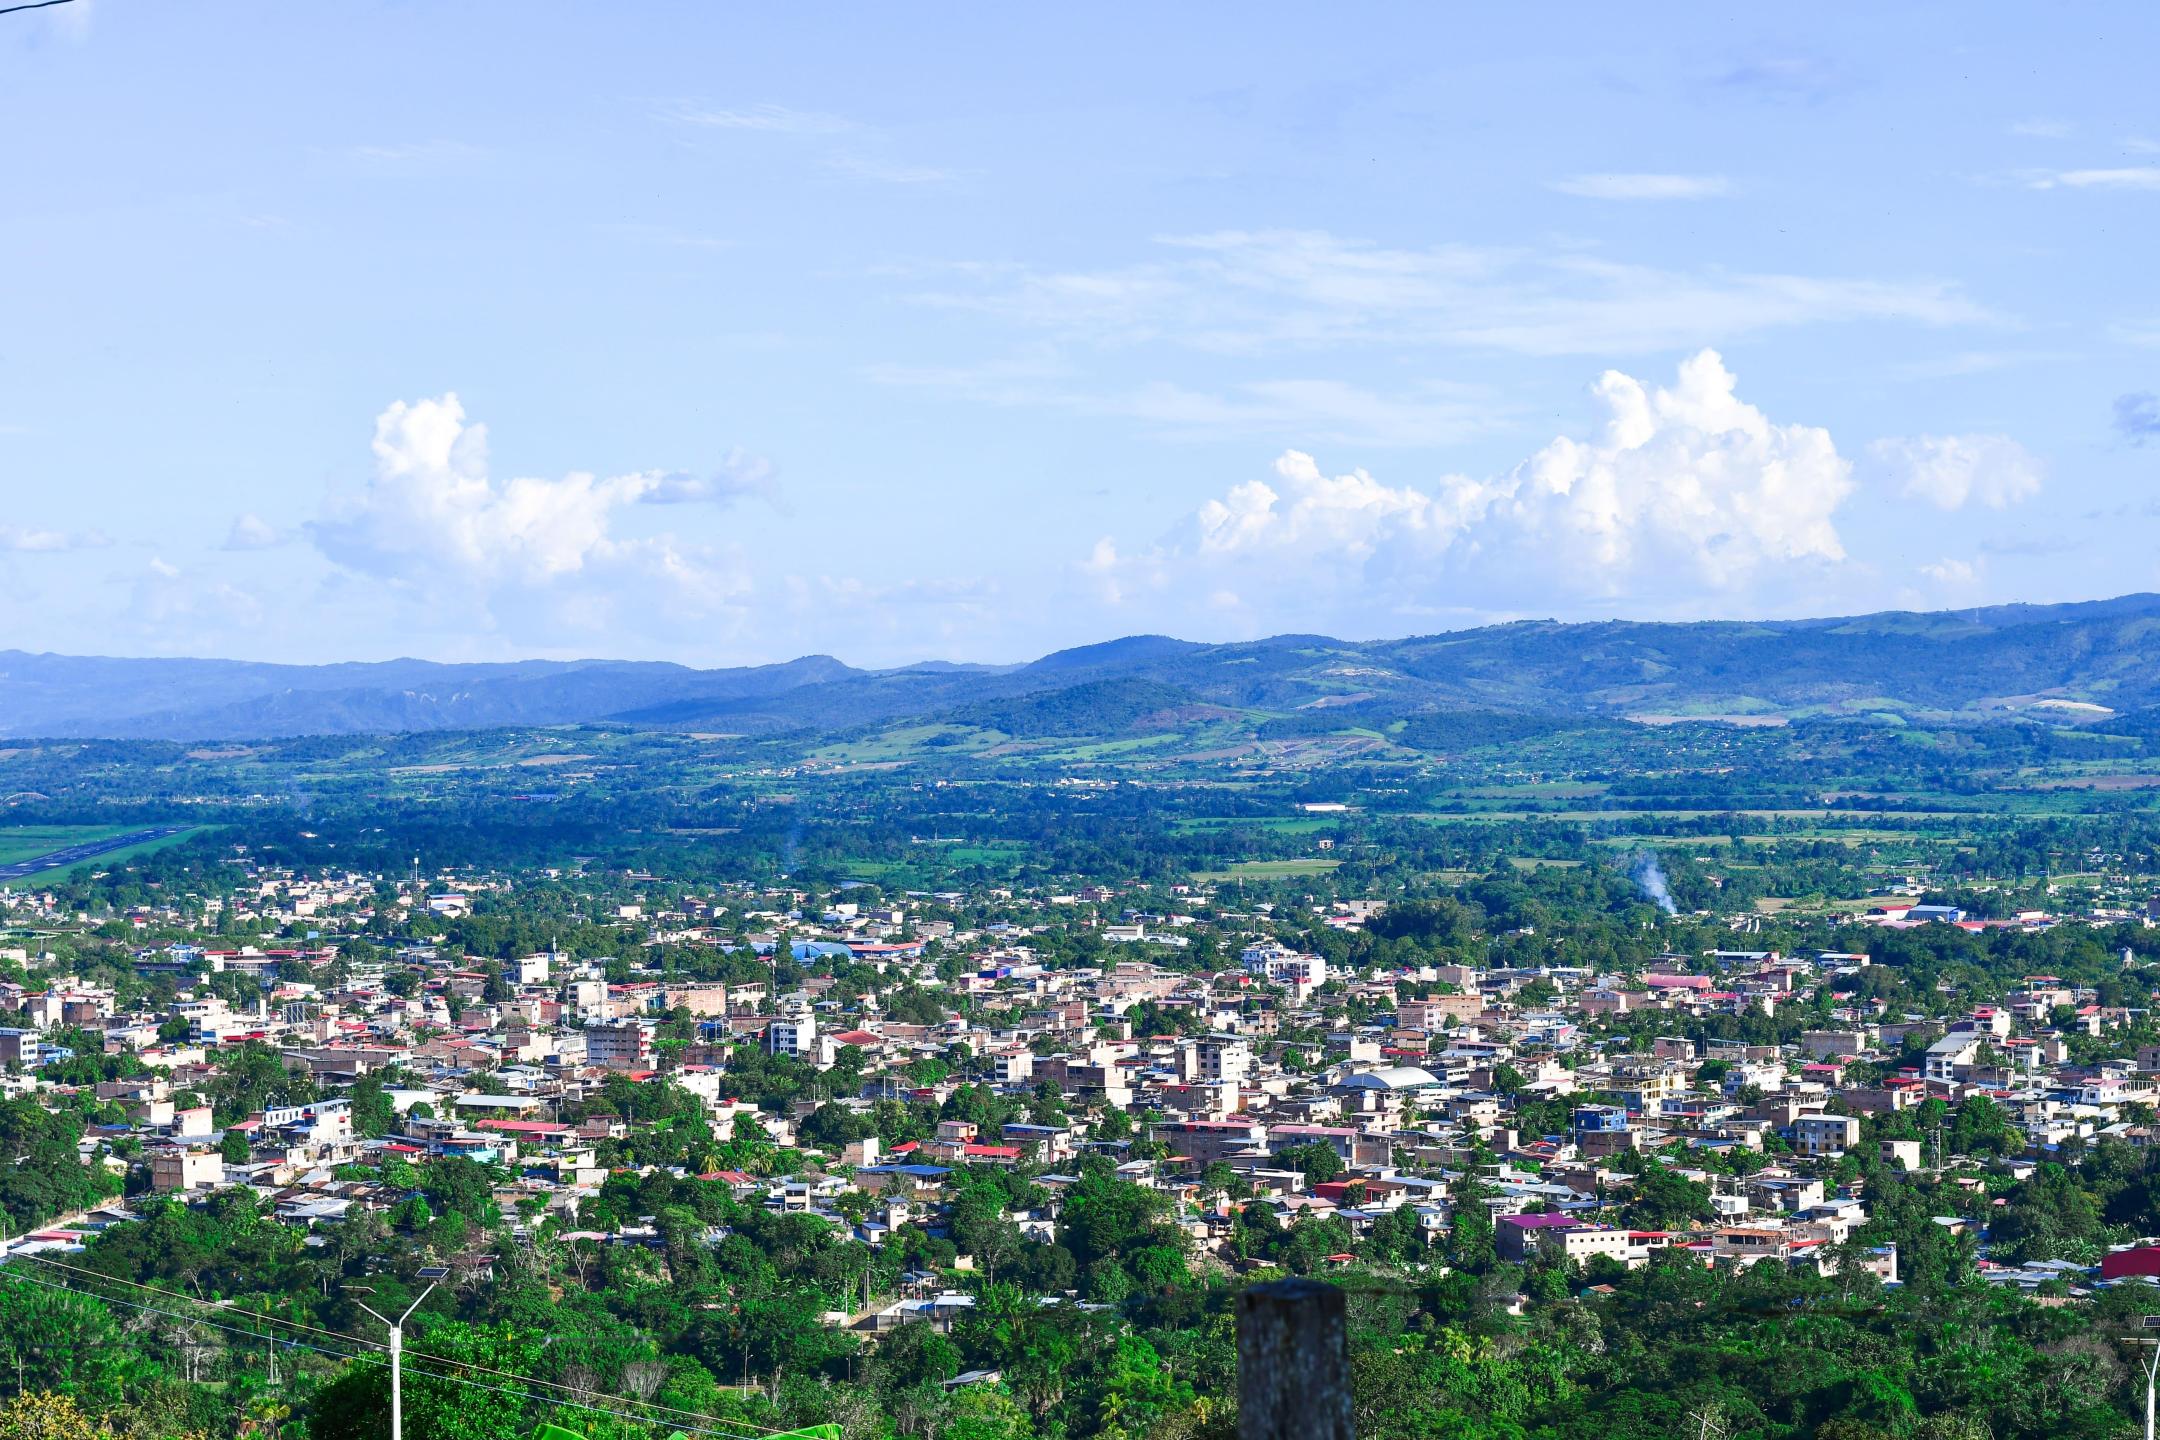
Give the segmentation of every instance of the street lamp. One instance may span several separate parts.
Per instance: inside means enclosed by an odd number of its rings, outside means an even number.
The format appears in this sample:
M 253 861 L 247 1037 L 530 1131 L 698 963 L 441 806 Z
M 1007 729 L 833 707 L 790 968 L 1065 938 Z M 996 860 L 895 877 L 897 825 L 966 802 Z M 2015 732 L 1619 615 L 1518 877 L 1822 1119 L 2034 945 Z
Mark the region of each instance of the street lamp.
M 2155 1440 L 2155 1380 L 2160 1377 L 2160 1339 L 2153 1338 L 2149 1334 L 2125 1337 L 2131 1343 L 2153 1346 L 2145 1367 L 2146 1377 L 2145 1434 L 2146 1440 Z M 2160 1315 L 2146 1315 L 2140 1318 L 2141 1329 L 2146 1332 L 2160 1331 Z
M 431 1282 L 395 1321 L 355 1297 L 354 1303 L 388 1327 L 391 1376 L 391 1419 L 390 1440 L 402 1440 L 402 1400 L 401 1367 L 403 1324 L 420 1306 L 448 1271 L 446 1266 L 430 1266 L 419 1269 L 418 1276 Z M 346 1287 L 347 1294 L 374 1293 L 370 1287 Z

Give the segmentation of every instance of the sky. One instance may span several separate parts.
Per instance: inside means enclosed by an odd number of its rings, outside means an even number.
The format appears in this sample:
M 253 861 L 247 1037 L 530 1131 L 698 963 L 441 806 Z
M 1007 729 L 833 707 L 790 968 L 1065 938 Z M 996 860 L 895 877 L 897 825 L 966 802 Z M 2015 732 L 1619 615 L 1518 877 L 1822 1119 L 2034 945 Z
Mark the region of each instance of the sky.
M 939 6 L 77 0 L 0 20 L 0 649 L 297 661 L 611 656 L 733 666 L 826 652 L 860 665 L 1015 660 L 1126 634 L 1400 636 L 1528 617 L 1716 619 L 2082 599 L 2160 588 L 2160 95 L 2149 82 L 2160 7 L 1421 5 Z

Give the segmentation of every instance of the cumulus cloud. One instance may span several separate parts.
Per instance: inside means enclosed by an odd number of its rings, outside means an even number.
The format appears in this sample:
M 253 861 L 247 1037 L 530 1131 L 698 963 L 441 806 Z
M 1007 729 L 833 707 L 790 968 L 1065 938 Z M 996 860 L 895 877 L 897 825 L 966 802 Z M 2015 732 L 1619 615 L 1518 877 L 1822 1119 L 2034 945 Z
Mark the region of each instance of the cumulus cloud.
M 1275 484 L 1256 480 L 1235 485 L 1223 498 L 1206 500 L 1193 517 L 1194 548 L 1201 557 L 1256 551 L 1303 549 L 1360 562 L 1372 555 L 1382 542 L 1442 548 L 1489 503 L 1489 493 L 1475 483 L 1453 479 L 1431 494 L 1409 487 L 1395 488 L 1379 483 L 1362 469 L 1332 477 L 1325 474 L 1311 455 L 1289 450 L 1274 463 Z
M 1731 195 L 1733 187 L 1724 176 L 1637 172 L 1617 173 L 1608 172 L 1576 175 L 1552 182 L 1549 187 L 1561 193 L 1586 198 L 1613 200 L 1687 200 Z
M 1922 575 L 1940 585 L 1947 587 L 1968 586 L 1978 579 L 1977 567 L 1971 562 L 1957 557 L 1946 557 L 1919 567 Z
M 1560 537 L 1603 569 L 1653 559 L 1687 561 L 1706 578 L 1723 585 L 1746 567 L 1770 562 L 1845 558 L 1832 515 L 1852 489 L 1851 470 L 1824 428 L 1773 424 L 1756 408 L 1737 399 L 1735 378 L 1713 350 L 1682 363 L 1675 386 L 1653 390 L 1621 372 L 1608 371 L 1593 389 L 1609 415 L 1602 436 L 1588 443 L 1558 438 L 1511 476 L 1507 513 L 1536 532 Z
M 1997 510 L 2038 492 L 2045 474 L 2042 462 L 2014 440 L 1998 433 L 1890 438 L 1873 443 L 1869 456 L 1898 480 L 1905 495 L 1925 500 L 1944 510 L 1956 510 L 1973 503 Z
M 2131 443 L 2141 445 L 2160 438 L 2160 396 L 2149 391 L 2120 395 L 2113 404 L 2114 428 Z
M 1685 360 L 1671 386 L 1654 386 L 1612 370 L 1591 388 L 1602 422 L 1589 439 L 1557 438 L 1506 473 L 1485 480 L 1453 475 L 1426 486 L 1386 483 L 1361 469 L 1332 475 L 1310 454 L 1292 450 L 1276 460 L 1271 477 L 1246 481 L 1203 503 L 1158 545 L 1128 554 L 1106 538 L 1081 568 L 1110 600 L 1183 582 L 1219 591 L 1225 569 L 1258 565 L 1282 583 L 1339 580 L 1347 593 L 1372 595 L 1400 610 L 1474 577 L 1481 593 L 1518 595 L 1537 604 L 1556 593 L 1590 597 L 1619 594 L 1643 584 L 1728 590 L 1751 584 L 1765 571 L 1828 566 L 1846 557 L 1834 515 L 1853 489 L 1852 468 L 1822 427 L 1777 424 L 1737 396 L 1734 377 L 1714 350 Z
M 430 569 L 486 581 L 508 579 L 531 583 L 575 573 L 612 552 L 610 525 L 615 513 L 661 487 L 658 474 L 645 473 L 606 478 L 576 471 L 558 480 L 518 478 L 497 485 L 488 476 L 485 425 L 465 423 L 465 411 L 454 392 L 439 399 L 394 403 L 378 417 L 372 444 L 376 473 L 364 491 L 310 526 L 310 534 L 326 555 L 353 568 L 395 577 Z
M 459 590 L 486 608 L 495 598 L 514 594 L 521 604 L 501 607 L 504 618 L 534 624 L 545 615 L 584 628 L 599 628 L 622 606 L 652 602 L 689 617 L 728 605 L 748 587 L 739 568 L 714 564 L 710 555 L 669 535 L 638 535 L 624 528 L 632 506 L 720 498 L 718 483 L 654 470 L 609 477 L 574 471 L 559 478 L 520 477 L 497 481 L 490 475 L 485 425 L 469 422 L 455 393 L 435 399 L 393 403 L 375 421 L 373 475 L 362 489 L 337 501 L 303 530 L 319 551 L 345 569 L 420 591 Z M 744 456 L 734 468 L 755 469 Z

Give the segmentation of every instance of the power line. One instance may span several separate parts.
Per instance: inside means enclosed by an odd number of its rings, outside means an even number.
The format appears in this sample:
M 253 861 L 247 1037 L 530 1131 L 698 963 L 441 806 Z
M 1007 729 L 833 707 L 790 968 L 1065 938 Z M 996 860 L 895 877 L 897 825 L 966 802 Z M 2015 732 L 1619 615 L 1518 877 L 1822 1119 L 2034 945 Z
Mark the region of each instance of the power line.
M 0 7 L 0 15 L 49 7 L 61 4 L 72 3 L 72 0 L 32 0 L 32 3 L 22 3 L 8 6 Z
M 720 1437 L 724 1440 L 741 1440 L 742 1432 L 717 1430 L 665 1420 L 652 1416 L 626 1412 L 573 1400 L 557 1400 L 445 1374 L 434 1374 L 423 1370 L 416 1372 L 426 1378 L 444 1381 L 549 1404 L 561 1405 L 607 1415 L 641 1424 L 670 1425 L 677 1429 L 704 1435 Z M 748 1427 L 754 1434 L 779 1436 L 788 1432 L 772 1431 L 752 1426 Z M 719 1417 L 702 1417 L 723 1423 L 748 1423 L 727 1421 Z M 532 1381 L 537 1384 L 546 1384 L 547 1382 Z M 629 1403 L 651 1403 L 633 1401 Z M 445 1362 L 456 1364 L 464 1362 Z
M 227 1315 L 242 1316 L 255 1321 L 286 1326 L 364 1348 L 364 1354 L 345 1355 L 285 1337 L 244 1330 L 176 1312 L 140 1305 L 61 1283 L 37 1281 L 17 1271 L 0 1270 L 0 1274 L 11 1274 L 28 1282 L 193 1323 L 199 1323 L 258 1339 L 281 1339 L 290 1344 L 347 1359 L 372 1358 L 388 1351 L 387 1344 L 276 1316 L 184 1294 L 59 1261 L 40 1254 L 24 1254 L 8 1258 L 31 1260 L 41 1265 L 186 1303 L 206 1306 Z M 729 1436 L 731 1440 L 751 1440 L 788 1433 L 742 1421 L 709 1415 L 634 1397 L 611 1397 L 630 1405 L 644 1406 L 668 1416 L 678 1416 L 736 1427 L 733 1431 L 718 1431 L 665 1419 L 658 1415 L 637 1415 L 588 1405 L 575 1400 L 548 1401 L 590 1409 L 646 1423 L 667 1424 L 698 1433 Z M 404 1359 L 453 1366 L 575 1396 L 584 1392 L 574 1387 L 406 1347 Z M 454 1381 L 456 1376 L 429 1376 Z M 536 1395 L 527 1398 L 544 1399 Z
M 344 1360 L 371 1357 L 332 1351 L 290 1338 L 220 1323 L 203 1317 L 88 1292 L 62 1281 L 41 1280 L 17 1270 L 0 1269 L 0 1276 L 20 1282 L 145 1313 L 160 1315 L 189 1325 L 201 1325 L 256 1340 L 281 1341 L 286 1344 L 309 1349 Z
M 156 1314 L 188 1324 L 199 1324 L 252 1339 L 278 1342 L 345 1362 L 369 1363 L 387 1366 L 387 1362 L 376 1348 L 344 1353 L 284 1336 L 268 1335 L 165 1309 L 84 1291 L 64 1282 L 41 1280 L 15 1270 L 0 1270 L 0 1276 L 24 1283 L 145 1313 Z M 726 1440 L 743 1440 L 743 1431 L 713 1429 L 570 1399 L 560 1399 L 456 1376 L 417 1368 L 414 1372 L 422 1378 L 467 1386 L 543 1404 L 564 1406 L 606 1415 L 640 1424 L 669 1425 L 676 1429 Z M 407 1351 L 407 1358 L 485 1371 L 521 1381 L 529 1385 L 550 1386 L 550 1382 L 519 1376 L 437 1356 L 422 1356 Z M 724 1424 L 739 1424 L 756 1435 L 777 1435 L 785 1433 L 688 1411 L 675 1411 Z M 372 1342 L 355 1337 L 340 1336 L 362 1346 L 372 1346 Z M 656 1404 L 630 1398 L 629 1404 Z M 322 1331 L 333 1336 L 339 1332 Z M 661 1409 L 674 1409 L 666 1406 L 655 1406 Z M 204 1305 L 212 1302 L 195 1301 Z
M 226 1314 L 243 1315 L 256 1321 L 287 1326 L 295 1329 L 378 1350 L 388 1350 L 383 1343 L 307 1324 L 265 1312 L 248 1310 L 230 1303 L 213 1301 L 166 1288 L 129 1280 L 102 1272 L 53 1260 L 43 1254 L 17 1254 L 8 1258 L 29 1260 L 50 1268 L 188 1303 L 206 1306 Z M 96 1296 L 102 1300 L 112 1297 Z

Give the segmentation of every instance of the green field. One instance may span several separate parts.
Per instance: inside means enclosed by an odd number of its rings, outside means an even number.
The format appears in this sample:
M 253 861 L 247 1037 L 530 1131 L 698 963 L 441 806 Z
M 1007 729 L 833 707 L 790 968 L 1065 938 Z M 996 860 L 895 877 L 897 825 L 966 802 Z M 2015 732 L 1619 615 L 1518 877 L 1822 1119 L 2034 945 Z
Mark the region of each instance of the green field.
M 1181 819 L 1173 822 L 1172 828 L 1179 833 L 1193 833 L 1232 829 L 1251 829 L 1287 834 L 1303 834 L 1338 829 L 1348 816 L 1337 814 L 1311 817 L 1271 816 L 1236 817 L 1197 817 Z
M 132 827 L 113 825 L 93 826 L 34 826 L 0 827 L 0 865 L 13 864 L 73 845 L 125 833 Z
M 1286 878 L 1330 872 L 1343 863 L 1335 859 L 1301 858 L 1299 859 L 1261 860 L 1238 862 L 1218 871 L 1195 872 L 1192 878 L 1197 881 L 1260 880 Z
M 171 835 L 112 850 L 91 858 L 26 874 L 7 883 L 15 887 L 49 882 L 69 873 L 111 870 L 139 857 L 180 843 L 215 827 L 197 826 L 179 831 Z M 62 833 L 61 839 L 24 848 L 0 858 L 0 863 L 13 863 L 84 841 L 121 834 L 138 827 L 50 827 L 50 831 Z M 23 830 L 0 833 L 0 845 L 6 844 L 19 834 L 38 833 L 27 827 Z

